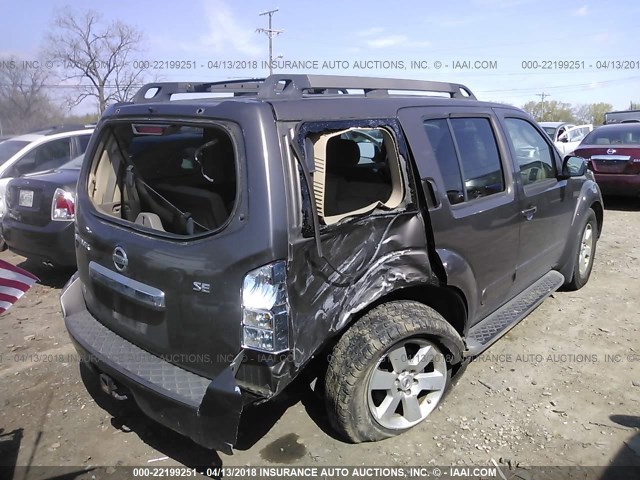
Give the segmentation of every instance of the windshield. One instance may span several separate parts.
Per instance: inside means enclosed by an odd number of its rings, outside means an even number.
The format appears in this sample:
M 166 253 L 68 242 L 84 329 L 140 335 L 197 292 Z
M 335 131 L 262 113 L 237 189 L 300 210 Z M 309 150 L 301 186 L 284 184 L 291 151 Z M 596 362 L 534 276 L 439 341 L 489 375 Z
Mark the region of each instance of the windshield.
M 59 168 L 61 169 L 72 169 L 79 170 L 81 167 L 84 159 L 84 155 L 81 155 L 77 157 L 64 164 Z
M 553 139 L 556 131 L 556 127 L 543 127 L 544 131 L 546 132 L 549 137 Z
M 600 128 L 593 131 L 584 139 L 583 144 L 598 145 L 640 145 L 640 125 L 628 124 L 628 126 L 623 126 L 611 128 Z
M 7 160 L 17 153 L 20 150 L 30 143 L 26 141 L 6 140 L 0 143 L 0 165 L 4 164 Z

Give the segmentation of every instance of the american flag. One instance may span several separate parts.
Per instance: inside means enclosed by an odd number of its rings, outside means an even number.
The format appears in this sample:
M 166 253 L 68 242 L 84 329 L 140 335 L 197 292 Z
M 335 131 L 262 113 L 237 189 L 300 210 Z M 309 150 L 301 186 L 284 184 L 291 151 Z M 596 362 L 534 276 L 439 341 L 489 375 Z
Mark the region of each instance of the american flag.
M 28 291 L 31 286 L 39 280 L 37 277 L 27 271 L 13 265 L 0 259 L 0 315 L 7 310 L 21 297 Z

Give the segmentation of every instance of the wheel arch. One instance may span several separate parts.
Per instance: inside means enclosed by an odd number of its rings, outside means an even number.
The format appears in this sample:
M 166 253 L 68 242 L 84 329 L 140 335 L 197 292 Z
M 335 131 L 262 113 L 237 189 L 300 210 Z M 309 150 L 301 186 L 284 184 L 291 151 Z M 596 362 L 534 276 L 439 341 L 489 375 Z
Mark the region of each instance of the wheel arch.
M 394 301 L 409 300 L 417 302 L 432 308 L 438 313 L 454 328 L 461 338 L 465 337 L 468 329 L 467 314 L 468 310 L 465 298 L 461 291 L 454 287 L 425 284 L 400 287 L 386 294 L 372 302 L 351 316 L 339 331 L 337 335 L 333 336 L 330 341 L 325 344 L 315 357 L 319 359 L 326 359 L 342 336 L 361 318 L 377 306 Z M 458 352 L 450 345 L 443 345 L 453 357 L 455 364 L 462 360 L 462 352 Z

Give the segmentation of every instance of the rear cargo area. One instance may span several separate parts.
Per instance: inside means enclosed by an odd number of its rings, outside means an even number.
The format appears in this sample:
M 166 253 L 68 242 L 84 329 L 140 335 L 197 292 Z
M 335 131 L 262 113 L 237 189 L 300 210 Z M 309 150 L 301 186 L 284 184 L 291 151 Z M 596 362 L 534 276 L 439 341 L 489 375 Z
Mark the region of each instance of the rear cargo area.
M 103 130 L 96 153 L 93 158 L 87 186 L 89 196 L 97 210 L 104 214 L 122 219 L 153 230 L 179 235 L 190 236 L 218 230 L 227 222 L 234 207 L 236 196 L 236 165 L 233 145 L 230 135 L 221 127 L 200 127 L 170 123 L 118 122 Z

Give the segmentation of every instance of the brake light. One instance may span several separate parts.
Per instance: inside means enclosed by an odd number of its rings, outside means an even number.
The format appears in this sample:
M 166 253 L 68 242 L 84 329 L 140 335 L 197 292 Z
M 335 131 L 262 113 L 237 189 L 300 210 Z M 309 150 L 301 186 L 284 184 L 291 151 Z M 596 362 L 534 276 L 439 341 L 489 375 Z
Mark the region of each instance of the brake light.
M 286 265 L 284 261 L 278 261 L 249 272 L 244 278 L 242 290 L 242 326 L 243 334 L 242 343 L 243 347 L 270 353 L 279 353 L 289 349 L 289 313 L 286 286 Z
M 134 134 L 141 135 L 162 135 L 167 127 L 168 126 L 162 125 L 156 125 L 136 124 L 132 124 L 132 127 Z
M 73 193 L 57 188 L 54 193 L 52 204 L 51 219 L 55 221 L 71 221 L 75 219 L 75 197 Z

